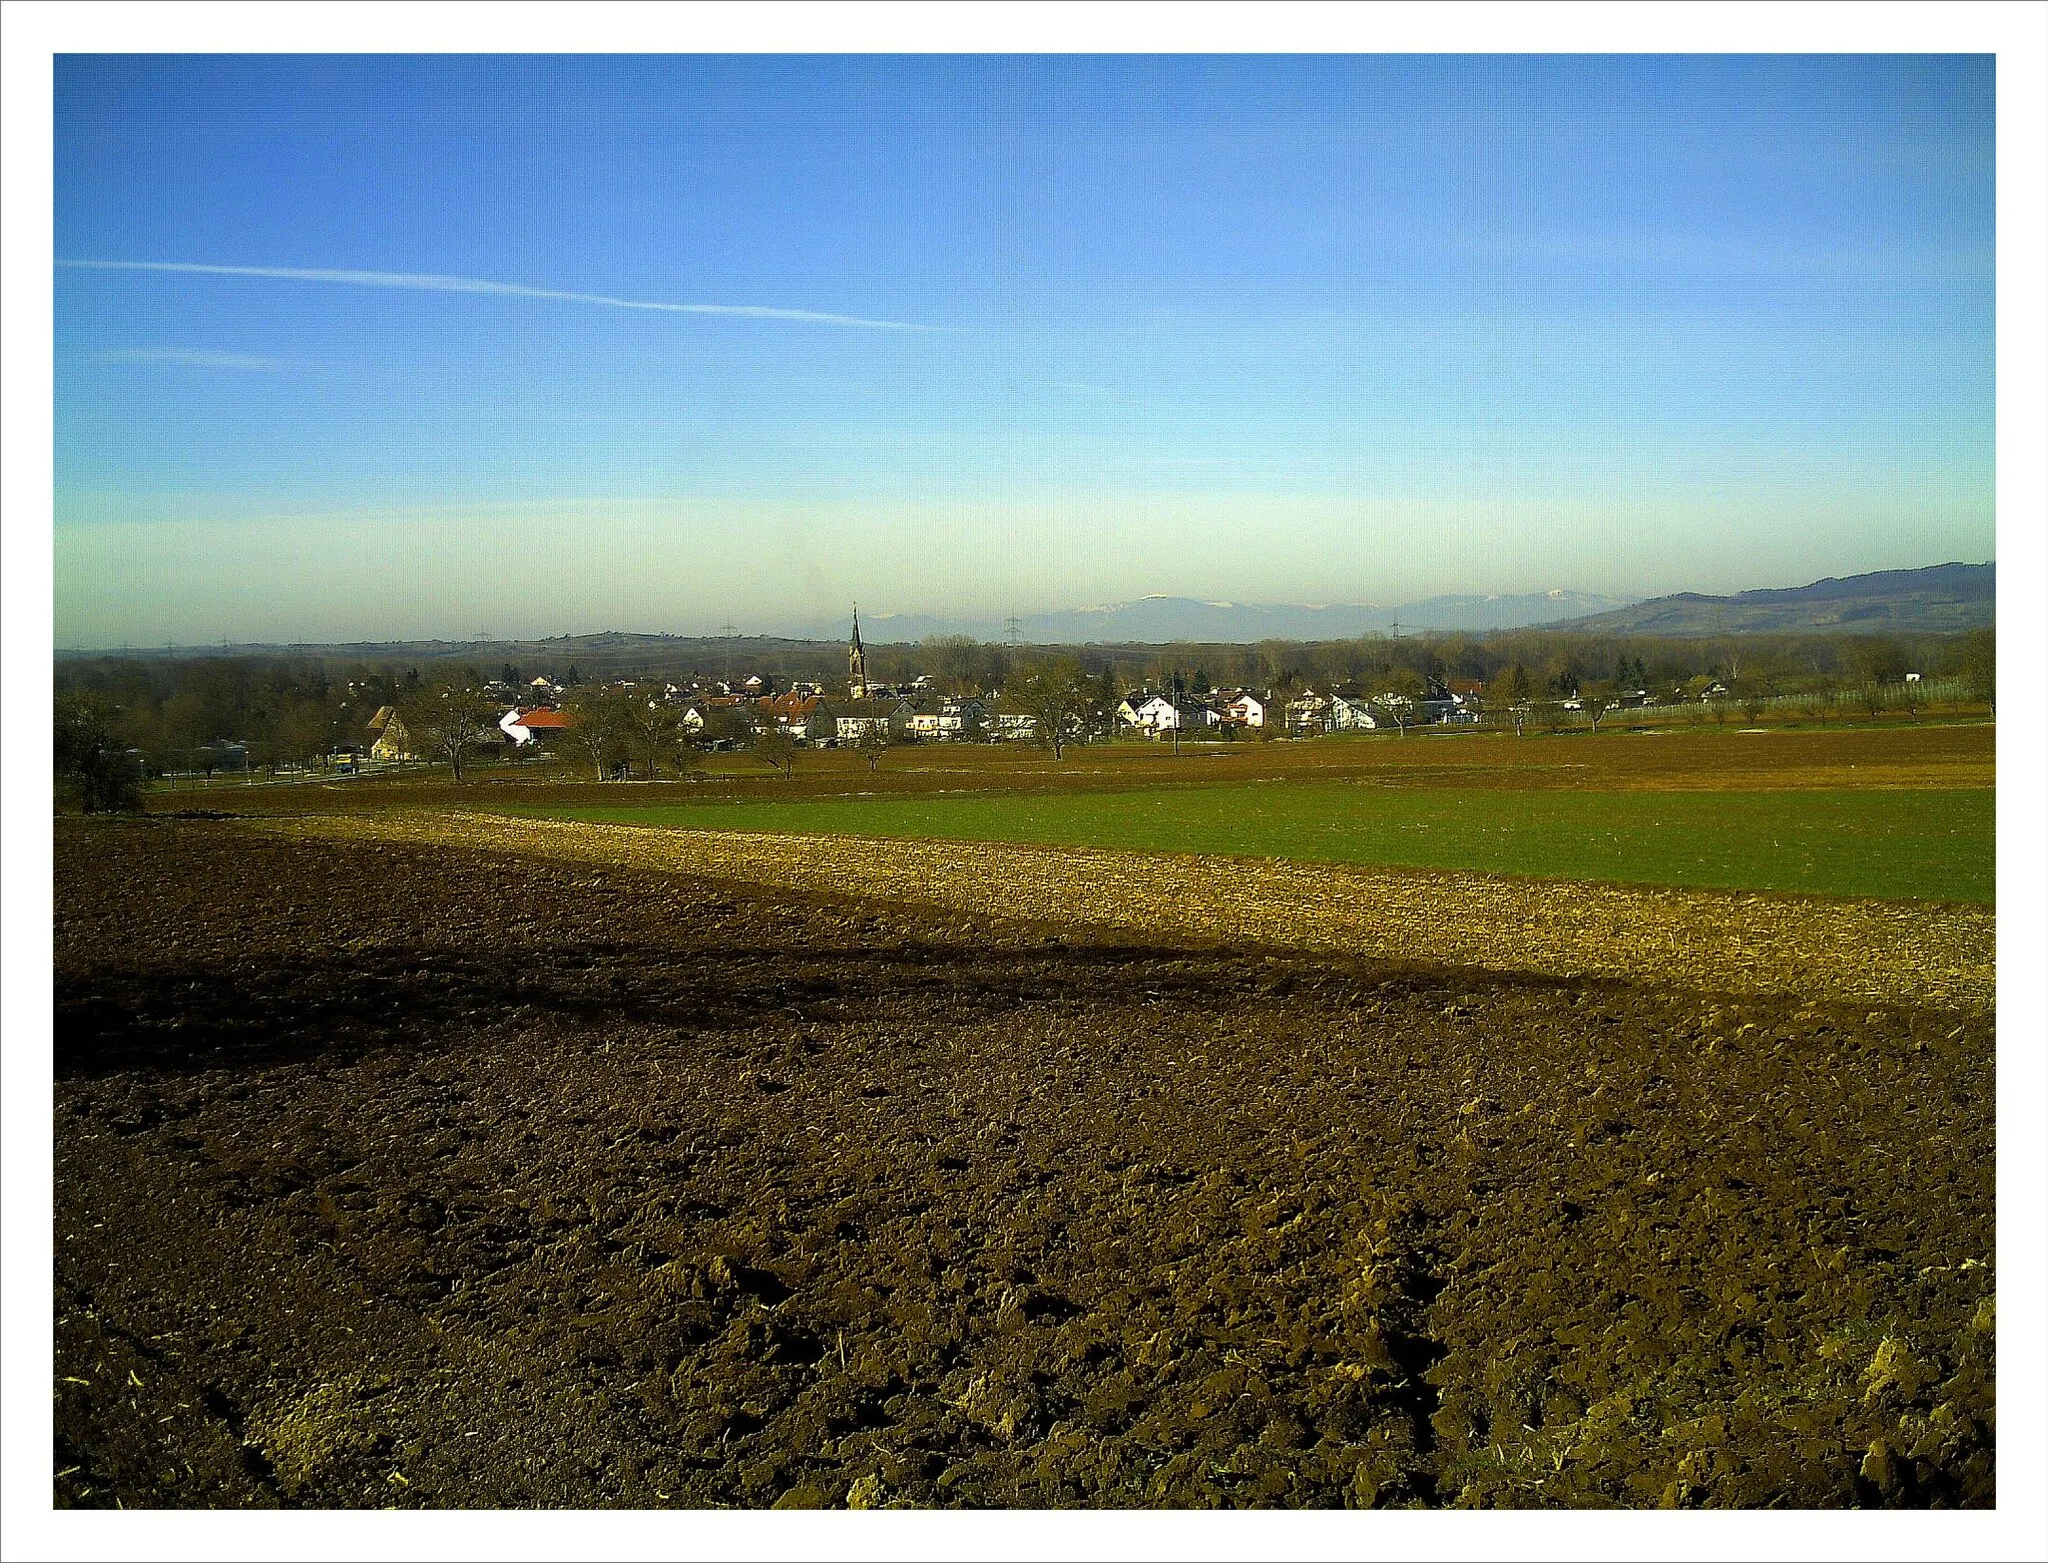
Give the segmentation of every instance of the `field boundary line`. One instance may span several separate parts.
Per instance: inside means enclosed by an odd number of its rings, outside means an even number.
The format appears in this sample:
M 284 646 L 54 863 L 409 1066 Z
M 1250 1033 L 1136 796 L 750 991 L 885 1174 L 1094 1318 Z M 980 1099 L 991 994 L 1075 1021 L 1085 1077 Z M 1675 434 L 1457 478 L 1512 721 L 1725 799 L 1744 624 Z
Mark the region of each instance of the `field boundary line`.
M 243 826 L 301 837 L 390 841 L 666 872 L 773 888 L 866 897 L 976 915 L 1184 935 L 1226 943 L 1554 976 L 1644 981 L 1730 993 L 1780 993 L 1875 1002 L 1933 1003 L 1983 1011 L 1995 1008 L 1995 908 L 1604 883 L 1031 844 L 683 830 L 443 811 L 398 811 L 388 814 L 246 819 Z

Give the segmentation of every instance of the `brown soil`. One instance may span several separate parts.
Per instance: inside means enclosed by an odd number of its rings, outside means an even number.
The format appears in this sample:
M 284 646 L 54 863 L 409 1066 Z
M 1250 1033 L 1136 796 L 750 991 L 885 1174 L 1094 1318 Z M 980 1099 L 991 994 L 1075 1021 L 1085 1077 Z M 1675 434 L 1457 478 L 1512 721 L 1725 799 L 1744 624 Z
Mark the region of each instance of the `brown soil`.
M 279 782 L 234 778 L 155 789 L 148 802 L 157 813 L 217 809 L 241 813 L 351 812 L 408 806 L 463 807 L 639 802 L 655 803 L 1001 791 L 1038 793 L 1231 784 L 1262 780 L 1361 780 L 1380 785 L 1625 790 L 1699 790 L 1988 787 L 1995 783 L 1995 727 L 1986 722 L 1747 730 L 1683 727 L 1641 731 L 1609 725 L 1598 735 L 1449 731 L 1398 736 L 1383 733 L 1266 743 L 1188 743 L 1177 757 L 1169 745 L 1137 741 L 1074 747 L 1059 761 L 1029 745 L 915 744 L 892 749 L 875 772 L 852 750 L 805 750 L 787 778 L 741 753 L 712 756 L 693 780 L 599 785 L 563 761 L 476 766 L 458 787 L 443 769 Z
M 1715 991 L 1994 1007 L 1996 911 L 1985 905 L 1824 898 L 1267 860 L 1003 843 L 680 830 L 416 810 L 253 822 L 250 828 L 324 837 L 465 847 L 509 864 L 536 858 L 693 874 L 755 886 L 850 893 L 942 911 L 1033 919 L 1064 929 L 1106 926 L 1230 947 L 1372 956 L 1553 976 L 1626 978 Z
M 710 882 L 658 871 L 408 844 L 283 838 L 216 821 L 62 822 L 57 834 L 56 1500 L 75 1505 L 1991 1504 L 1993 1488 L 1992 1023 L 1981 1010 L 1827 1003 L 1244 951 Z

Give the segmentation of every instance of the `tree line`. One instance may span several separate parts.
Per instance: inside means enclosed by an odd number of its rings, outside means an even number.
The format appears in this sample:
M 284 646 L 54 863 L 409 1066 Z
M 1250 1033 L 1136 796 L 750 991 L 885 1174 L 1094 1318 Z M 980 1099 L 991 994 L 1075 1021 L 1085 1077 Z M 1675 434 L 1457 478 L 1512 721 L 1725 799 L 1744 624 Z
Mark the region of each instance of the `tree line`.
M 1569 699 L 1600 704 L 1640 688 L 1659 698 L 1719 691 L 1737 708 L 1799 698 L 1822 717 L 1846 704 L 1875 712 L 1909 686 L 1908 673 L 1961 685 L 1978 702 L 1995 699 L 1995 630 L 1987 628 L 1958 635 L 1756 635 L 1698 638 L 1596 636 L 1539 629 L 1338 641 L 1148 647 L 1023 648 L 936 636 L 919 646 L 871 648 L 871 678 L 900 684 L 922 673 L 950 695 L 1002 691 L 1010 708 L 1036 717 L 1038 737 L 1051 748 L 1104 730 L 1119 698 L 1132 687 L 1250 687 L 1282 703 L 1305 689 L 1346 687 L 1418 697 L 1452 679 L 1484 685 L 1489 707 L 1501 713 Z M 334 665 L 317 658 L 162 658 L 123 656 L 59 661 L 53 752 L 60 780 L 82 808 L 117 807 L 145 777 L 236 768 L 322 767 L 344 749 L 369 747 L 371 718 L 387 707 L 398 712 L 416 752 L 447 761 L 456 772 L 503 742 L 484 670 L 464 663 Z M 572 666 L 562 702 L 576 719 L 558 743 L 599 777 L 689 772 L 706 740 L 750 741 L 750 730 L 735 712 L 713 711 L 694 740 L 684 729 L 681 710 L 639 691 L 583 680 Z M 493 674 L 516 688 L 521 670 L 508 662 Z

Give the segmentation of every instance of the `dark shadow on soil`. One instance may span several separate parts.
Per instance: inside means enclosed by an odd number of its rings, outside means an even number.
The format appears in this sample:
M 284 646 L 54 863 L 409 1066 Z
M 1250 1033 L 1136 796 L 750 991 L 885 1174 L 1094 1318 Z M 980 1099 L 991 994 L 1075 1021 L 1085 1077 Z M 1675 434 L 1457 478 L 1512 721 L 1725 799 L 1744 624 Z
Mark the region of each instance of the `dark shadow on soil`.
M 1994 1501 L 1993 1036 L 1989 1017 L 1450 971 L 1076 936 L 889 907 L 438 851 L 275 841 L 199 820 L 58 832 L 54 1495 L 61 1506 L 1702 1506 L 1985 1505 Z
M 171 1074 L 228 1067 L 351 1060 L 383 1047 L 458 1047 L 464 1033 L 523 1015 L 670 1027 L 683 1033 L 741 1027 L 754 1018 L 882 996 L 945 995 L 993 1008 L 1131 1001 L 1194 1006 L 1238 1001 L 1247 991 L 1280 999 L 1297 991 L 1340 1000 L 1346 987 L 1389 1001 L 1452 984 L 1467 997 L 1477 988 L 1559 990 L 1573 984 L 1539 975 L 1482 975 L 1368 963 L 1222 954 L 1126 944 L 1004 951 L 996 960 L 954 945 L 908 944 L 884 950 L 741 946 L 716 952 L 717 980 L 706 981 L 706 951 L 595 942 L 545 956 L 372 948 L 343 957 L 296 954 L 262 962 L 219 960 L 182 964 L 95 964 L 55 977 L 54 1067 L 59 1080 L 144 1068 Z

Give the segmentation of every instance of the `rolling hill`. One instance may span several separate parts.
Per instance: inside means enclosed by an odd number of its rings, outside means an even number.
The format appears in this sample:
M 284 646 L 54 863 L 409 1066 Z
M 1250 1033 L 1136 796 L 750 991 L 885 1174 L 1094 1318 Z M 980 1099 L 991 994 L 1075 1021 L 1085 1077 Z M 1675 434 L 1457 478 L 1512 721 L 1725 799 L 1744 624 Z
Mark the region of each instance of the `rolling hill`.
M 1649 599 L 1616 609 L 1555 623 L 1547 628 L 1595 633 L 1696 636 L 1812 630 L 1839 633 L 1949 633 L 1990 625 L 1995 619 L 1995 564 L 1950 563 L 1918 569 L 1883 571 L 1841 578 L 1831 577 L 1800 587 L 1750 590 L 1730 596 L 1683 593 Z

